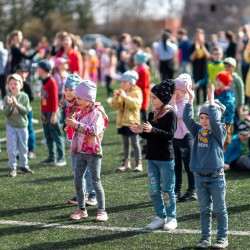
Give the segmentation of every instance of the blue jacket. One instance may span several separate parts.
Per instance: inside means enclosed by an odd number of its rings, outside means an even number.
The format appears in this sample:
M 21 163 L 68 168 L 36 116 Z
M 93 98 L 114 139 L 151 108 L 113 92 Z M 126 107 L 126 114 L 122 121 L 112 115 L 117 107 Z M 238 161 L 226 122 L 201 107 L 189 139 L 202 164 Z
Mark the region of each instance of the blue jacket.
M 229 164 L 241 156 L 243 148 L 242 142 L 241 141 L 238 135 L 236 135 L 232 140 L 230 144 L 228 146 L 226 151 L 224 155 L 224 160 L 225 164 Z M 249 149 L 250 147 L 250 140 L 249 138 L 248 143 Z
M 226 137 L 226 130 L 224 124 L 220 123 L 221 118 L 217 109 L 214 105 L 209 105 L 208 114 L 209 112 L 210 130 L 204 130 L 200 124 L 194 121 L 193 116 L 193 106 L 189 104 L 186 104 L 184 109 L 183 116 L 183 120 L 186 126 L 194 138 L 193 151 L 192 149 L 190 164 L 190 171 L 197 173 L 215 173 L 219 172 L 223 169 L 224 165 L 224 157 L 223 150 L 224 144 Z
M 226 108 L 226 109 L 221 118 L 221 121 L 226 124 L 234 124 L 235 108 L 236 108 L 235 103 L 235 95 L 230 89 L 222 91 L 219 95 L 216 95 L 216 90 L 215 93 L 215 99 L 218 99 Z

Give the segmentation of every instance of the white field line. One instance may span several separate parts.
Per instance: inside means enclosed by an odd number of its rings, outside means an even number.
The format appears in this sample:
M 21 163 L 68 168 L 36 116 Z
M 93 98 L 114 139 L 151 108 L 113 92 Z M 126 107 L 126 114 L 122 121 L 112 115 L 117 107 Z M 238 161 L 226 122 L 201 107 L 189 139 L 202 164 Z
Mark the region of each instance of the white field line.
M 124 227 L 115 227 L 97 226 L 75 225 L 68 225 L 53 223 L 30 222 L 23 221 L 1 220 L 0 219 L 0 224 L 3 225 L 7 225 L 28 226 L 33 226 L 46 228 L 50 228 L 71 229 L 92 230 L 106 231 L 123 232 L 130 232 L 147 233 L 151 232 L 156 233 L 169 233 L 169 232 L 164 231 L 160 230 L 153 231 L 142 228 Z M 171 233 L 176 234 L 200 234 L 200 230 L 182 229 L 177 229 L 171 232 Z M 250 231 L 228 231 L 229 236 L 230 235 L 249 236 L 250 236 Z M 212 230 L 212 234 L 216 234 L 216 230 Z

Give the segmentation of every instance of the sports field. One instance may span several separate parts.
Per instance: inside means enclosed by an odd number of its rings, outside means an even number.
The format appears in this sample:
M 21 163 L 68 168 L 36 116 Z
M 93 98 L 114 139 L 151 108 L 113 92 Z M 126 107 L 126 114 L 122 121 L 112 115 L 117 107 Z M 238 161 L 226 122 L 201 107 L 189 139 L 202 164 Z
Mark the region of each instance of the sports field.
M 0 250 L 7 250 L 20 249 L 24 250 L 43 249 L 129 249 L 193 249 L 199 238 L 199 213 L 197 201 L 177 203 L 178 226 L 174 233 L 168 233 L 160 231 L 152 232 L 143 229 L 155 217 L 147 188 L 147 178 L 146 161 L 144 161 L 144 171 L 140 173 L 129 172 L 125 173 L 116 173 L 114 169 L 120 165 L 122 158 L 122 142 L 120 136 L 116 134 L 115 121 L 116 115 L 106 102 L 106 90 L 99 86 L 97 100 L 102 102 L 109 116 L 110 122 L 104 136 L 103 144 L 104 154 L 102 165 L 102 181 L 106 195 L 106 203 L 109 220 L 104 223 L 98 223 L 94 221 L 96 211 L 95 207 L 88 207 L 89 217 L 78 221 L 70 221 L 68 216 L 75 211 L 76 206 L 67 204 L 67 199 L 74 195 L 73 177 L 70 164 L 68 144 L 66 145 L 67 167 L 43 166 L 38 163 L 47 157 L 47 149 L 45 145 L 40 144 L 42 133 L 37 133 L 36 159 L 29 162 L 30 168 L 35 171 L 35 175 L 24 175 L 18 174 L 16 178 L 7 177 L 8 167 L 5 142 L 1 142 L 0 165 Z M 250 187 L 250 173 L 226 172 L 227 184 L 227 202 L 229 217 L 229 249 L 250 250 L 250 197 L 249 193 Z M 0 138 L 5 138 L 5 118 L 0 110 Z M 35 118 L 40 119 L 39 101 L 37 97 L 33 105 Z M 184 172 L 184 186 L 183 193 L 186 187 L 186 177 Z M 41 129 L 41 123 L 35 125 L 35 129 Z M 215 217 L 212 228 L 216 229 Z

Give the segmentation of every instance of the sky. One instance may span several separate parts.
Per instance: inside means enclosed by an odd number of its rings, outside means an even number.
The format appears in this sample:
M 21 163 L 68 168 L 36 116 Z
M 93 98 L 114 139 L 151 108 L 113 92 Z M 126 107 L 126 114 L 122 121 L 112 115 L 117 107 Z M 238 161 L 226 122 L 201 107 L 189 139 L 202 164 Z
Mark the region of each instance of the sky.
M 186 0 L 138 0 L 136 1 L 146 1 L 146 9 L 144 15 L 148 15 L 155 19 L 161 19 L 163 18 L 176 16 L 176 13 L 181 13 L 184 7 L 185 1 Z M 105 22 L 106 15 L 107 11 L 107 0 L 92 0 L 93 8 L 94 15 L 96 22 L 100 24 Z M 127 1 L 121 0 L 115 0 L 124 6 L 129 5 L 134 1 L 132 0 L 125 0 Z M 170 4 L 168 3 L 173 2 L 173 6 L 175 11 L 169 11 Z M 111 3 L 114 3 L 115 1 L 111 1 Z

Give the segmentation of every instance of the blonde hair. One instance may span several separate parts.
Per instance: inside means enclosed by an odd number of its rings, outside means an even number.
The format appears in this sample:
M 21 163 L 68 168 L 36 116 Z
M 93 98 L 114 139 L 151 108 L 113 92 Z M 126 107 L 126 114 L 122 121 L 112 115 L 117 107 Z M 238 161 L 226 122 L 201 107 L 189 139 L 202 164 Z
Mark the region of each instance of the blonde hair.
M 14 30 L 9 34 L 7 36 L 7 47 L 10 49 L 12 45 L 13 41 L 13 39 L 14 37 L 20 35 L 18 34 L 23 33 L 19 30 Z

